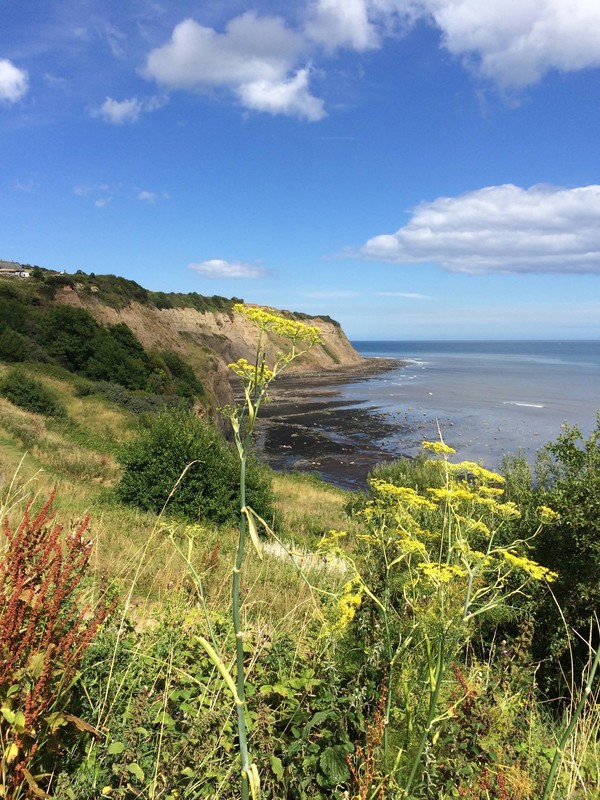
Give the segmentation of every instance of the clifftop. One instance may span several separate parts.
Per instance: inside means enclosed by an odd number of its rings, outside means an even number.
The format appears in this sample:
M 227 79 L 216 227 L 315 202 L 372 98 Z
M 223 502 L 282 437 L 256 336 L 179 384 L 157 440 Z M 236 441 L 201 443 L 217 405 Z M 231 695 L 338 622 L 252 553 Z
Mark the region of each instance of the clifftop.
M 32 270 L 30 278 L 0 278 L 0 293 L 34 297 L 36 303 L 50 306 L 63 305 L 84 309 L 103 327 L 125 323 L 146 350 L 172 351 L 189 363 L 206 388 L 212 409 L 232 401 L 231 374 L 226 365 L 242 357 L 252 360 L 258 341 L 258 330 L 244 317 L 231 311 L 238 298 L 208 297 L 196 293 L 186 294 L 150 292 L 134 282 L 113 275 L 58 274 L 27 265 L 22 265 Z M 338 323 L 328 317 L 312 317 L 302 313 L 282 312 L 320 329 L 323 342 L 293 364 L 294 373 L 334 370 L 360 364 L 363 360 L 350 343 Z M 282 344 L 275 336 L 266 338 L 267 361 L 273 361 Z

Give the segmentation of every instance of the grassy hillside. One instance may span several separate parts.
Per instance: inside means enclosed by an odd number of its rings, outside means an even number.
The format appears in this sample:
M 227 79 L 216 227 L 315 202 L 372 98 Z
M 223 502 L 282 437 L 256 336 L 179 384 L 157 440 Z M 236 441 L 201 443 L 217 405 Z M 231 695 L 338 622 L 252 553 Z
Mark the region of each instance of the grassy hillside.
M 381 468 L 368 496 L 353 496 L 310 476 L 274 475 L 261 478 L 273 485 L 274 503 L 259 556 L 249 539 L 241 573 L 240 608 L 249 748 L 266 799 L 400 798 L 524 800 L 598 798 L 600 752 L 597 687 L 590 683 L 592 702 L 577 710 L 581 682 L 562 701 L 539 695 L 531 644 L 551 572 L 531 559 L 541 511 L 529 507 L 520 465 L 514 465 L 509 483 L 471 464 L 454 471 L 444 459 L 444 446 L 435 442 L 429 460 Z M 231 691 L 223 675 L 233 674 L 238 642 L 231 614 L 232 578 L 238 545 L 237 527 L 171 513 L 172 501 L 159 515 L 118 501 L 114 490 L 124 472 L 122 448 L 146 436 L 168 403 L 149 403 L 149 397 L 174 398 L 178 414 L 189 414 L 189 394 L 114 387 L 60 363 L 56 350 L 43 360 L 0 364 L 0 385 L 28 390 L 0 397 L 0 507 L 7 522 L 0 543 L 1 626 L 0 717 L 1 795 L 10 800 L 48 795 L 61 800 L 111 798 L 240 798 L 239 728 Z M 44 524 L 38 550 L 35 521 L 22 522 L 27 502 L 37 511 L 55 487 L 55 517 L 65 528 L 52 546 L 52 522 Z M 60 562 L 66 570 L 86 567 L 71 588 L 76 616 L 53 568 Z M 74 644 L 91 631 L 71 684 L 63 685 Z M 95 604 L 112 610 L 96 631 Z M 57 596 L 64 598 L 60 615 L 48 612 Z M 25 406 L 45 399 L 44 413 L 34 413 Z M 143 365 L 154 363 L 127 340 Z M 195 476 L 189 468 L 176 492 Z M 209 469 L 207 452 L 197 469 Z M 20 558 L 25 578 L 16 580 Z M 45 305 L 34 324 L 42 327 Z M 582 681 L 591 675 L 589 659 Z

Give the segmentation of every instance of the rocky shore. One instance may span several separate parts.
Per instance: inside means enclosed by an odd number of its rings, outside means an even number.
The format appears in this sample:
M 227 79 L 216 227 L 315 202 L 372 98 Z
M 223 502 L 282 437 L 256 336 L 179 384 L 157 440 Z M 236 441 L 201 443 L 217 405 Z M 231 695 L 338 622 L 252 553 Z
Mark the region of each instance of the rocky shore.
M 344 384 L 367 380 L 372 376 L 403 366 L 403 362 L 393 359 L 364 359 L 361 363 L 332 370 L 284 374 L 270 387 L 270 402 L 262 406 L 257 431 L 257 451 L 276 470 L 295 470 L 319 473 L 326 480 L 344 488 L 356 489 L 364 487 L 367 475 L 374 465 L 398 457 L 386 447 L 386 439 L 392 431 L 398 431 L 399 424 L 391 422 L 375 408 L 344 400 L 340 396 L 339 387 Z

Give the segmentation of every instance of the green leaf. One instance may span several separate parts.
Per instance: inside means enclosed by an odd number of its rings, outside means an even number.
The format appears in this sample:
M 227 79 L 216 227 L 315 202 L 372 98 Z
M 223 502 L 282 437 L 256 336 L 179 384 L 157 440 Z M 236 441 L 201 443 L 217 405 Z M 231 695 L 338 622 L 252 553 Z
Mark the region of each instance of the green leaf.
M 114 741 L 108 746 L 107 753 L 110 755 L 118 755 L 122 753 L 125 748 L 125 744 L 120 741 Z
M 284 774 L 284 770 L 283 765 L 281 759 L 276 756 L 271 756 L 271 767 L 274 773 L 278 779 L 282 779 Z
M 334 747 L 328 747 L 323 752 L 320 758 L 320 766 L 324 774 L 331 784 L 336 785 L 348 779 L 349 775 L 348 766 L 345 759 L 344 753 Z
M 314 714 L 312 718 L 303 729 L 303 736 L 306 737 L 314 727 L 329 719 L 332 713 L 328 711 L 319 711 Z
M 35 678 L 39 678 L 43 672 L 46 654 L 43 652 L 39 652 L 32 655 L 29 659 L 27 666 L 27 671 Z
M 145 775 L 141 767 L 137 763 L 133 762 L 127 766 L 128 771 L 142 783 L 145 779 Z

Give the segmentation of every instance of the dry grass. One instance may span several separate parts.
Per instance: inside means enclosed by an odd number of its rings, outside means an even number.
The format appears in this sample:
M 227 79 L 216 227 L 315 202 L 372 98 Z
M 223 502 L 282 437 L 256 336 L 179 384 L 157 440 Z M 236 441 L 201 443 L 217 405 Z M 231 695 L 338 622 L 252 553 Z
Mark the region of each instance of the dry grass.
M 318 482 L 308 476 L 278 473 L 274 477 L 273 485 L 276 501 L 275 505 L 279 516 L 281 537 L 287 542 L 291 541 L 305 549 L 311 550 L 315 548 L 323 534 L 328 533 L 331 529 L 348 531 L 350 533 L 356 532 L 359 524 L 345 512 L 345 505 L 348 499 L 349 493 L 330 485 Z

